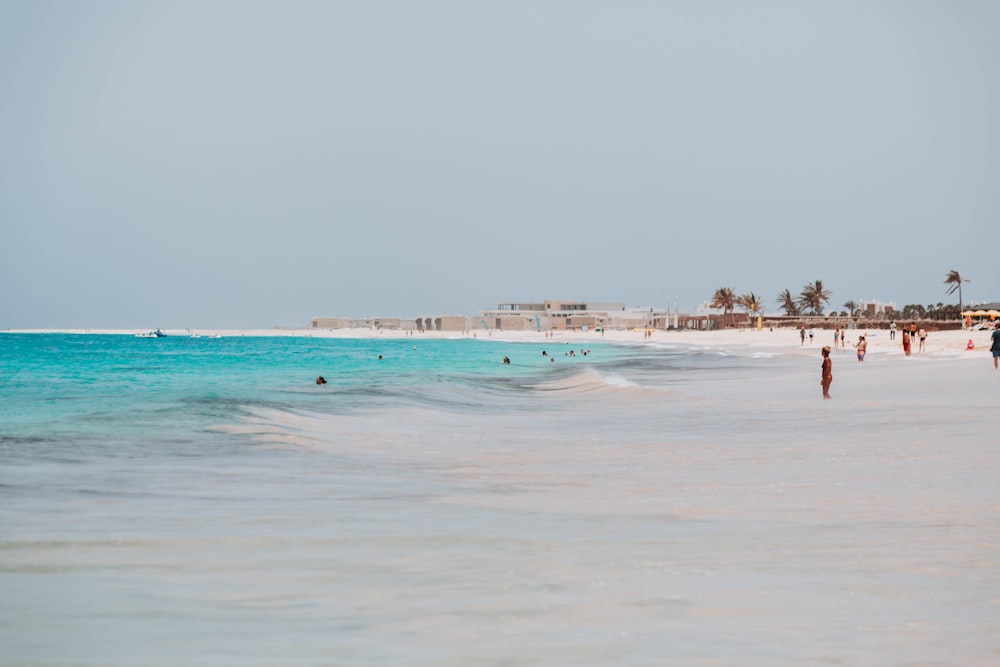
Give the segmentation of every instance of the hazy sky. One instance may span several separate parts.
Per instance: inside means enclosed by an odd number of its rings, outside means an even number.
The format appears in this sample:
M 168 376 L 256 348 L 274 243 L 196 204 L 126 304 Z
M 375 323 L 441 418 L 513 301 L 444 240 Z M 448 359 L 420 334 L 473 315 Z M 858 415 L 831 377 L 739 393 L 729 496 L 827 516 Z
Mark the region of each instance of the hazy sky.
M 777 294 L 821 278 L 838 308 L 849 298 L 924 304 L 955 301 L 942 281 L 952 268 L 969 277 L 964 300 L 1000 300 L 1000 39 L 1000 2 L 610 1 L 184 1 L 140 2 L 0 0 L 0 327 L 260 327 L 303 325 L 313 316 L 474 314 L 499 302 L 562 298 L 660 306 L 677 297 L 683 310 L 708 299 L 719 286 L 762 295 L 773 312 Z

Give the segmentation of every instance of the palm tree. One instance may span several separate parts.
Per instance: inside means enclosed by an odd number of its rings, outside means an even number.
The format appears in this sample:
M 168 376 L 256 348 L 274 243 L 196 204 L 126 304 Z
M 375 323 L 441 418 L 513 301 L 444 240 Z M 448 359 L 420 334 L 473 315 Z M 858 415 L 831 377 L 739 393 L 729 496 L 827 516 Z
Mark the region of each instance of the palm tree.
M 849 300 L 843 304 L 843 307 L 848 309 L 848 315 L 854 316 L 855 312 L 857 309 L 857 304 L 853 300 Z
M 732 313 L 735 302 L 735 294 L 732 288 L 725 287 L 717 289 L 710 304 L 711 307 L 723 309 L 723 314 Z
M 959 296 L 959 313 L 964 311 L 961 286 L 963 282 L 970 282 L 970 280 L 962 277 L 958 271 L 954 270 L 950 270 L 947 274 L 944 284 L 950 284 L 951 286 L 947 291 L 948 294 L 953 294 L 957 289 Z
M 799 297 L 798 302 L 803 309 L 809 309 L 812 315 L 822 315 L 825 302 L 829 302 L 832 292 L 824 289 L 821 280 L 817 280 L 812 283 L 805 285 Z
M 777 302 L 784 311 L 786 315 L 791 316 L 799 315 L 799 308 L 795 299 L 788 289 L 786 289 L 778 295 Z
M 757 315 L 763 310 L 763 301 L 759 296 L 752 292 L 742 295 L 736 299 L 736 304 L 745 309 L 748 315 Z

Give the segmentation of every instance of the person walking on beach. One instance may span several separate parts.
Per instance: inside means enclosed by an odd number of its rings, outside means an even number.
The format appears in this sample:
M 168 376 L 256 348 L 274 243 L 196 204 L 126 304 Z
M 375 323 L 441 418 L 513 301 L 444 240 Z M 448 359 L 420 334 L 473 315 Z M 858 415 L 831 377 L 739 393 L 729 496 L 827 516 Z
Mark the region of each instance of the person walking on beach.
M 823 399 L 830 399 L 829 389 L 832 382 L 832 360 L 830 356 L 831 347 L 825 346 L 822 350 L 823 359 L 822 366 L 821 384 L 823 391 Z
M 919 339 L 919 349 L 918 347 L 919 352 L 925 352 L 925 343 L 927 335 L 925 329 L 921 328 L 918 333 Z
M 800 334 L 801 346 L 804 346 L 804 343 L 806 334 L 804 326 L 800 329 Z
M 909 332 L 905 327 L 902 332 L 902 345 L 905 356 L 909 357 L 911 353 L 911 341 L 910 337 Z
M 857 358 L 859 362 L 863 362 L 866 354 L 867 346 L 866 340 L 864 335 L 859 337 L 857 345 L 855 346 L 857 350 Z
M 896 325 L 894 321 L 891 321 L 889 326 L 889 330 L 890 340 L 891 341 L 895 340 L 896 329 L 897 329 Z
M 991 350 L 995 369 L 998 369 L 998 359 L 1000 359 L 1000 320 L 995 325 L 995 330 L 991 333 L 992 341 Z

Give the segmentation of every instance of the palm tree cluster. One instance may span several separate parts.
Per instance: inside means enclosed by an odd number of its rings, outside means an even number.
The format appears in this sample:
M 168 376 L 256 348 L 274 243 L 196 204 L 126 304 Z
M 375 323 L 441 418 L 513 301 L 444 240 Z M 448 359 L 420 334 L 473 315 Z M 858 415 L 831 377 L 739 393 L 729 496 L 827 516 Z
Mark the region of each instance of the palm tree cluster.
M 736 302 L 736 297 L 733 288 L 725 287 L 716 290 L 709 305 L 714 308 L 723 310 L 723 316 L 727 315 L 731 315 Z
M 763 299 L 759 296 L 752 292 L 747 293 L 737 296 L 734 289 L 729 287 L 724 287 L 716 290 L 710 303 L 711 307 L 723 310 L 723 315 L 729 315 L 731 321 L 734 319 L 732 314 L 735 307 L 738 306 L 744 309 L 749 316 L 753 316 L 762 313 L 764 306 Z
M 961 319 L 962 308 L 957 304 L 944 304 L 939 302 L 938 304 L 908 304 L 898 311 L 892 311 L 884 315 L 888 318 L 910 320 L 937 320 L 944 321 Z
M 821 316 L 833 293 L 825 288 L 821 279 L 806 284 L 798 295 L 793 295 L 788 288 L 778 294 L 777 299 L 780 308 L 789 316 L 808 315 Z M 906 305 L 903 310 L 883 314 L 888 317 L 907 318 L 957 319 L 963 310 L 962 283 L 971 282 L 956 271 L 951 269 L 946 275 L 945 283 L 949 285 L 948 295 L 958 291 L 959 303 L 957 307 L 939 303 L 935 305 Z M 716 290 L 710 305 L 721 310 L 731 318 L 735 306 L 743 307 L 748 315 L 759 314 L 763 312 L 763 301 L 753 292 L 737 296 L 733 288 L 725 287 Z M 859 304 L 852 300 L 844 302 L 841 316 L 858 316 Z
M 961 319 L 964 306 L 962 292 L 962 284 L 972 282 L 965 278 L 956 270 L 949 270 L 943 283 L 950 286 L 947 290 L 947 294 L 958 292 L 959 304 L 944 304 L 940 302 L 936 304 L 907 304 L 899 311 L 894 311 L 885 315 L 899 319 L 920 319 L 943 320 L 956 320 Z
M 777 302 L 787 315 L 794 316 L 803 314 L 816 315 L 822 315 L 824 307 L 830 300 L 832 292 L 824 288 L 821 280 L 815 280 L 814 282 L 806 284 L 796 298 L 787 288 L 778 294 Z

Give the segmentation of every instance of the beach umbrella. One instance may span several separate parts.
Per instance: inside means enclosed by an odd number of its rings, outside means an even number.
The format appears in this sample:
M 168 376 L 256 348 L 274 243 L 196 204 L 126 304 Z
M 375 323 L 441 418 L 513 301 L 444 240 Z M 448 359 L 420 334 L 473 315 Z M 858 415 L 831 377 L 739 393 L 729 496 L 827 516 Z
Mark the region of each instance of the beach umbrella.
M 973 313 L 974 316 L 981 317 L 988 315 L 987 311 L 983 310 L 978 310 Z
M 993 320 L 1000 316 L 1000 311 L 996 310 L 989 310 L 986 314 Z

